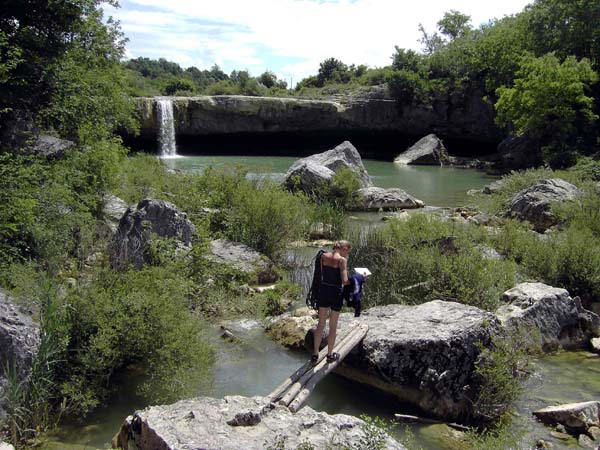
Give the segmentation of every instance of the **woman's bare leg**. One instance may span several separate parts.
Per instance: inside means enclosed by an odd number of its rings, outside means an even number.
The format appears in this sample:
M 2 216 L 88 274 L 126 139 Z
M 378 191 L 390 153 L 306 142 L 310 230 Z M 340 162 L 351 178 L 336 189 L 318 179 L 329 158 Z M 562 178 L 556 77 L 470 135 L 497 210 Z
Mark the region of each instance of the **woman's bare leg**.
M 328 354 L 332 354 L 335 343 L 336 337 L 338 320 L 340 312 L 332 311 L 330 312 L 329 323 L 328 348 Z
M 323 331 L 326 323 L 329 311 L 329 308 L 319 307 L 319 319 L 317 328 L 315 332 L 314 339 L 314 347 L 313 354 L 318 354 L 320 345 L 322 340 Z

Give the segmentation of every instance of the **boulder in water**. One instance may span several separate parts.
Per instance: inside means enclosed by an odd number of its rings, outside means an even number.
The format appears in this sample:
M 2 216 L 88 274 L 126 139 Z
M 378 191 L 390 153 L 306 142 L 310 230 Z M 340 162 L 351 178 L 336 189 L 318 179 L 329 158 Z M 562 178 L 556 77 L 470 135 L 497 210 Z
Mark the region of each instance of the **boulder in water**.
M 357 175 L 360 182 L 363 187 L 367 187 L 372 185 L 368 174 L 363 165 L 360 155 L 355 147 L 349 141 L 345 141 L 333 149 L 298 160 L 289 168 L 284 178 L 284 184 L 288 189 L 295 190 L 300 190 L 311 194 L 320 188 L 329 184 L 336 173 L 343 168 L 347 168 L 353 171 Z
M 571 433 L 585 433 L 589 428 L 600 426 L 600 401 L 589 401 L 586 402 L 566 404 L 555 406 L 551 406 L 532 412 L 536 417 L 543 422 L 550 425 L 561 424 Z
M 390 393 L 401 401 L 413 403 L 428 413 L 450 421 L 463 421 L 473 417 L 473 399 L 477 394 L 477 384 L 475 372 L 475 364 L 483 347 L 490 345 L 492 336 L 501 332 L 500 323 L 494 315 L 478 308 L 454 302 L 436 300 L 419 305 L 390 305 L 373 307 L 367 310 L 358 318 L 349 313 L 341 313 L 338 336 L 342 336 L 353 323 L 366 323 L 369 327 L 368 334 L 362 342 L 353 349 L 335 371 L 341 375 Z M 311 341 L 311 336 L 307 335 L 307 346 Z
M 542 283 L 522 283 L 503 293 L 502 300 L 504 304 L 496 312 L 505 328 L 526 331 L 530 340 L 536 340 L 529 343 L 547 350 L 555 350 L 560 347 L 569 348 L 582 348 L 587 346 L 591 338 L 598 334 L 600 324 L 600 320 L 596 314 L 583 308 L 579 297 L 571 298 L 567 290 L 546 285 Z
M 447 151 L 441 140 L 434 134 L 429 134 L 418 141 L 412 146 L 403 152 L 394 159 L 395 164 L 412 165 L 439 165 L 437 166 L 449 165 L 450 161 Z

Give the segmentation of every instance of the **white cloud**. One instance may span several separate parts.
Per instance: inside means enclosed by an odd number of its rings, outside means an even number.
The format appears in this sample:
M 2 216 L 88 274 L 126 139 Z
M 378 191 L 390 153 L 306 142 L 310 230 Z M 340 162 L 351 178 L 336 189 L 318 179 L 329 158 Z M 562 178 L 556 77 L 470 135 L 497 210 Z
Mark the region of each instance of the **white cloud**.
M 269 69 L 297 80 L 317 72 L 319 62 L 329 57 L 335 57 L 349 64 L 367 64 L 372 67 L 388 65 L 395 46 L 418 49 L 419 22 L 432 32 L 445 11 L 453 9 L 470 15 L 475 26 L 494 18 L 519 12 L 527 4 L 527 0 L 506 0 L 500 3 L 481 0 L 455 0 L 451 3 L 441 0 L 422 0 L 418 2 L 403 2 L 396 0 L 340 0 L 336 2 L 320 2 L 312 0 L 222 0 L 218 2 L 191 0 L 130 0 L 122 2 L 123 9 L 115 11 L 109 8 L 112 14 L 121 21 L 124 32 L 130 37 L 129 51 L 138 56 L 179 58 L 174 60 L 184 66 L 195 65 L 205 69 L 215 62 L 229 70 L 251 68 Z M 153 54 L 141 54 L 141 47 L 155 49 Z

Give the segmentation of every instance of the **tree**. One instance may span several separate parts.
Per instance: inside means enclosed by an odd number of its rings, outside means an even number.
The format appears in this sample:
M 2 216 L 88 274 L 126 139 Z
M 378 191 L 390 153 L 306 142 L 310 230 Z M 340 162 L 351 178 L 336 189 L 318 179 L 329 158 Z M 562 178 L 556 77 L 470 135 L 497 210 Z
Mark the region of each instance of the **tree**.
M 530 30 L 530 44 L 534 52 L 539 55 L 554 51 L 558 57 L 563 58 L 574 54 L 578 59 L 587 58 L 598 71 L 600 62 L 600 29 L 598 25 L 600 20 L 600 2 L 596 0 L 536 0 L 526 11 L 528 29 Z
M 334 58 L 329 58 L 320 63 L 320 65 L 317 77 L 318 81 L 318 86 L 321 87 L 326 84 L 331 82 L 340 83 L 347 83 L 350 78 L 347 65 L 340 61 Z
M 423 71 L 424 67 L 424 60 L 423 56 L 413 50 L 400 48 L 397 45 L 395 48 L 395 52 L 392 56 L 392 68 L 395 70 L 408 70 L 414 72 L 418 72 Z
M 441 34 L 448 37 L 451 41 L 463 36 L 472 29 L 469 24 L 471 20 L 470 16 L 461 13 L 455 10 L 451 10 L 445 13 L 442 19 L 437 22 L 437 26 Z
M 261 74 L 258 78 L 258 82 L 259 82 L 264 86 L 267 88 L 270 88 L 276 85 L 277 81 L 277 77 L 273 72 L 269 71 L 265 71 L 265 72 Z
M 194 83 L 190 80 L 183 78 L 174 78 L 168 82 L 165 86 L 163 90 L 164 95 L 174 95 L 178 92 L 186 92 L 193 93 L 195 87 Z
M 591 85 L 597 81 L 598 76 L 591 68 L 589 61 L 585 59 L 578 61 L 572 55 L 561 62 L 554 54 L 550 53 L 540 57 L 523 57 L 512 88 L 502 87 L 497 90 L 499 98 L 496 104 L 497 120 L 500 125 L 512 125 L 516 134 L 521 135 L 527 131 L 540 140 L 541 144 L 550 154 L 549 159 L 561 158 L 561 153 L 572 151 L 581 137 L 590 135 L 590 127 L 598 117 L 593 111 L 593 99 L 589 95 Z

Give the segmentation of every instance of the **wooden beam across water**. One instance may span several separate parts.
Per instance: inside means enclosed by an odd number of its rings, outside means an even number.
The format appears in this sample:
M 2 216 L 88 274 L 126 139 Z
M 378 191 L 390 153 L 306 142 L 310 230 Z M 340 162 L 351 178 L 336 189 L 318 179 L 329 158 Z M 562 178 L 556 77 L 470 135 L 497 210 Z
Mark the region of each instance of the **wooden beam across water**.
M 319 354 L 317 362 L 313 364 L 310 360 L 305 363 L 287 378 L 267 396 L 268 402 L 274 402 L 281 399 L 289 388 L 297 382 L 308 372 L 314 369 L 325 359 L 327 352 L 327 346 L 319 352 Z M 358 326 L 353 326 L 340 340 L 339 338 L 338 343 L 341 343 L 349 337 Z
M 331 363 L 327 363 L 325 357 L 327 353 L 327 348 L 320 351 L 318 362 L 314 365 L 309 361 L 291 375 L 267 397 L 271 401 L 275 401 L 279 400 L 279 404 L 287 406 L 293 412 L 298 411 L 306 399 L 313 391 L 317 384 L 343 360 L 354 347 L 363 340 L 369 330 L 367 324 L 360 324 L 350 329 L 346 335 L 335 344 L 333 351 L 339 354 L 339 359 Z

